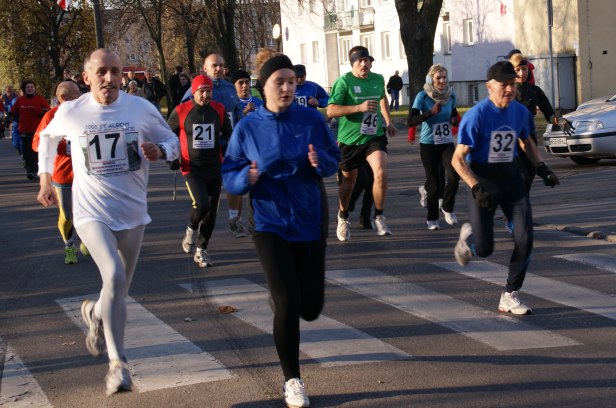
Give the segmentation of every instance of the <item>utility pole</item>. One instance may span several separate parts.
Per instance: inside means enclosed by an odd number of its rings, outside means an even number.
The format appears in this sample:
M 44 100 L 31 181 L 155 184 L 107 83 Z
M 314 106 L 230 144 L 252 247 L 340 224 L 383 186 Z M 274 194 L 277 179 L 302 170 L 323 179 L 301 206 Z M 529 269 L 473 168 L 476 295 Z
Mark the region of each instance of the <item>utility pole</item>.
M 552 34 L 553 22 L 553 9 L 552 0 L 547 0 L 547 5 L 548 27 L 549 49 L 550 70 L 551 84 L 551 94 L 552 104 L 556 109 L 555 90 L 554 62 L 553 57 Z M 558 103 L 558 109 L 560 109 L 560 103 Z
M 104 40 L 102 23 L 101 14 L 101 0 L 92 0 L 93 11 L 94 15 L 94 20 L 96 36 L 97 48 L 104 48 Z

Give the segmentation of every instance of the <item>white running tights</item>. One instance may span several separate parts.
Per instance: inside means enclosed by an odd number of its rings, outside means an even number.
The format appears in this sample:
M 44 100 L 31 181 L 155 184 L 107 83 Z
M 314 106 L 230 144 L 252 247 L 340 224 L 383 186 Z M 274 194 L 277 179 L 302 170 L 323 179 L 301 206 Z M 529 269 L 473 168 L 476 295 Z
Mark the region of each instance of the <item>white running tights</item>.
M 139 255 L 146 225 L 139 226 L 129 230 L 113 231 L 103 223 L 93 221 L 77 227 L 78 234 L 87 247 L 99 270 L 102 280 L 102 291 L 93 311 L 96 318 L 102 318 L 109 360 L 120 360 L 125 359 L 124 344 L 124 335 L 126 323 L 126 300 Z

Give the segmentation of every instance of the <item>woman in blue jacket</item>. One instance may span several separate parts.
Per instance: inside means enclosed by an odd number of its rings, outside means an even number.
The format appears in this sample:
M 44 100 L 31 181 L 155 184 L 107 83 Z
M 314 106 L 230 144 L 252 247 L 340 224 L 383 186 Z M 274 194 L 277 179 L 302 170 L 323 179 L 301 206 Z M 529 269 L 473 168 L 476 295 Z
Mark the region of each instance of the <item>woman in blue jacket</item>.
M 321 190 L 321 178 L 332 175 L 337 171 L 340 154 L 337 146 L 322 115 L 318 111 L 293 104 L 297 78 L 293 65 L 286 55 L 277 55 L 265 62 L 260 71 L 260 80 L 263 85 L 265 105 L 238 123 L 234 130 L 227 148 L 222 170 L 224 187 L 232 194 L 241 195 L 249 193 L 255 225 L 253 238 L 258 256 L 264 270 L 274 309 L 274 340 L 285 378 L 283 389 L 285 402 L 289 405 L 307 407 L 309 402 L 299 368 L 300 317 L 308 321 L 316 319 L 322 310 L 324 300 L 325 236 L 322 232 L 325 220 L 322 200 L 326 199 Z

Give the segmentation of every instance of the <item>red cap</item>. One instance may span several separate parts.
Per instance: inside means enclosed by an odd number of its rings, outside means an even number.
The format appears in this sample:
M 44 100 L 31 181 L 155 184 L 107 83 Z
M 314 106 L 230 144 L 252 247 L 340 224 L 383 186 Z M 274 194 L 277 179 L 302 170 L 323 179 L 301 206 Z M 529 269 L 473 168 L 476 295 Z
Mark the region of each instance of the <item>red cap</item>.
M 193 95 L 196 91 L 203 89 L 211 90 L 213 86 L 212 80 L 207 76 L 202 74 L 200 74 L 193 79 L 192 84 L 192 91 Z

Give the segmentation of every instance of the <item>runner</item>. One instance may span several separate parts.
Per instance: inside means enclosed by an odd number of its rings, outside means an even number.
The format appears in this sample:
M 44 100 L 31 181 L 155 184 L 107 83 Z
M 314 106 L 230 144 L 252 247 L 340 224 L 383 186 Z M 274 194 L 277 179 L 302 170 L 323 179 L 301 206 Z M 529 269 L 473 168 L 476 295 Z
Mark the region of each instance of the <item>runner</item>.
M 145 99 L 131 96 L 121 91 L 122 64 L 118 55 L 109 49 L 98 49 L 88 56 L 84 63 L 84 80 L 91 88 L 91 92 L 60 106 L 54 118 L 41 134 L 39 149 L 40 185 L 38 200 L 45 207 L 59 203 L 50 179 L 59 141 L 66 137 L 72 145 L 74 225 L 80 237 L 86 244 L 101 274 L 102 288 L 98 301 L 84 300 L 81 307 L 82 318 L 87 328 L 86 347 L 92 355 L 98 357 L 107 349 L 109 369 L 106 379 L 106 390 L 109 395 L 121 390 L 131 390 L 132 384 L 124 348 L 124 336 L 126 321 L 126 299 L 139 255 L 145 227 L 151 220 L 147 212 L 147 186 L 150 162 L 158 159 L 175 160 L 179 153 L 179 141 L 154 106 Z
M 70 144 L 67 144 L 66 140 L 62 139 L 59 143 L 52 178 L 52 183 L 55 188 L 59 211 L 58 226 L 60 233 L 65 245 L 65 256 L 64 260 L 65 264 L 74 264 L 78 263 L 76 251 L 73 238 L 74 234 L 72 204 L 72 192 L 73 172 L 71 162 L 71 153 Z M 51 121 L 59 107 L 62 103 L 79 98 L 81 94 L 79 87 L 74 81 L 65 81 L 58 84 L 55 94 L 60 105 L 56 106 L 44 115 L 34 135 L 32 146 L 34 151 L 38 152 L 40 137 L 40 132 L 44 130 Z M 90 255 L 84 243 L 81 243 L 80 250 L 83 255 Z
M 286 55 L 278 55 L 266 61 L 260 71 L 260 79 L 265 95 L 265 105 L 238 123 L 231 138 L 223 166 L 223 177 L 226 190 L 238 195 L 249 193 L 254 214 L 255 226 L 253 238 L 258 256 L 265 274 L 274 308 L 274 339 L 284 375 L 283 394 L 286 405 L 307 408 L 310 404 L 299 368 L 300 317 L 308 321 L 317 319 L 323 307 L 326 239 L 322 229 L 328 223 L 322 208 L 321 178 L 335 174 L 338 165 L 339 151 L 323 117 L 319 112 L 293 103 L 296 81 L 294 67 Z
M 384 132 L 383 119 L 389 136 L 395 136 L 395 128 L 391 120 L 383 75 L 370 72 L 374 58 L 369 55 L 368 49 L 362 46 L 355 46 L 349 52 L 349 60 L 353 70 L 341 76 L 334 82 L 326 115 L 331 118 L 339 118 L 338 140 L 342 158 L 340 165 L 342 176 L 339 191 L 339 208 L 337 228 L 337 236 L 340 241 L 350 240 L 349 213 L 348 208 L 350 199 L 357 176 L 357 169 L 368 162 L 374 174 L 373 195 L 375 206 L 374 222 L 378 235 L 382 236 L 392 234 L 383 215 L 387 186 L 387 138 Z
M 458 222 L 454 211 L 455 199 L 459 184 L 459 177 L 451 165 L 451 161 L 454 149 L 452 125 L 457 124 L 456 95 L 448 84 L 447 71 L 444 66 L 437 64 L 429 68 L 423 90 L 418 93 L 409 114 L 408 126 L 413 127 L 421 124 L 420 143 L 420 155 L 426 176 L 425 186 L 420 187 L 420 195 L 425 191 L 428 212 L 426 221 L 428 230 L 439 230 L 439 208 L 443 211 L 445 221 L 450 225 L 454 225 Z M 441 193 L 443 198 L 442 206 L 438 205 Z
M 182 244 L 183 251 L 189 254 L 195 250 L 194 261 L 201 268 L 214 265 L 207 252 L 208 244 L 215 226 L 222 182 L 221 169 L 221 134 L 224 139 L 228 141 L 232 130 L 230 122 L 223 105 L 211 100 L 213 84 L 211 79 L 204 75 L 197 75 L 192 82 L 193 99 L 177 106 L 168 119 L 169 126 L 179 136 L 181 149 L 181 168 L 192 202 L 192 211 Z
M 452 161 L 453 166 L 463 180 L 472 190 L 470 209 L 471 223 L 462 224 L 459 238 L 454 251 L 456 261 L 462 266 L 466 266 L 473 256 L 486 257 L 494 251 L 494 236 L 493 225 L 495 209 L 499 205 L 507 218 L 513 222 L 514 249 L 510 260 L 508 277 L 505 288 L 500 297 L 499 311 L 522 315 L 531 313 L 531 308 L 521 302 L 518 293 L 523 284 L 533 245 L 533 235 L 532 214 L 528 194 L 522 181 L 520 170 L 516 162 L 518 140 L 520 140 L 529 157 L 534 161 L 539 176 L 543 178 L 546 185 L 553 187 L 559 183 L 556 176 L 541 159 L 539 152 L 531 136 L 535 129 L 532 117 L 526 108 L 515 100 L 516 89 L 514 68 L 509 61 L 500 61 L 489 68 L 487 75 L 488 98 L 481 101 L 464 115 L 459 129 L 458 142 Z
M 324 108 L 328 105 L 329 96 L 325 90 L 321 86 L 314 82 L 306 80 L 306 65 L 298 64 L 293 66 L 297 77 L 297 85 L 295 95 L 295 101 L 302 106 L 311 107 L 316 109 L 317 107 Z

